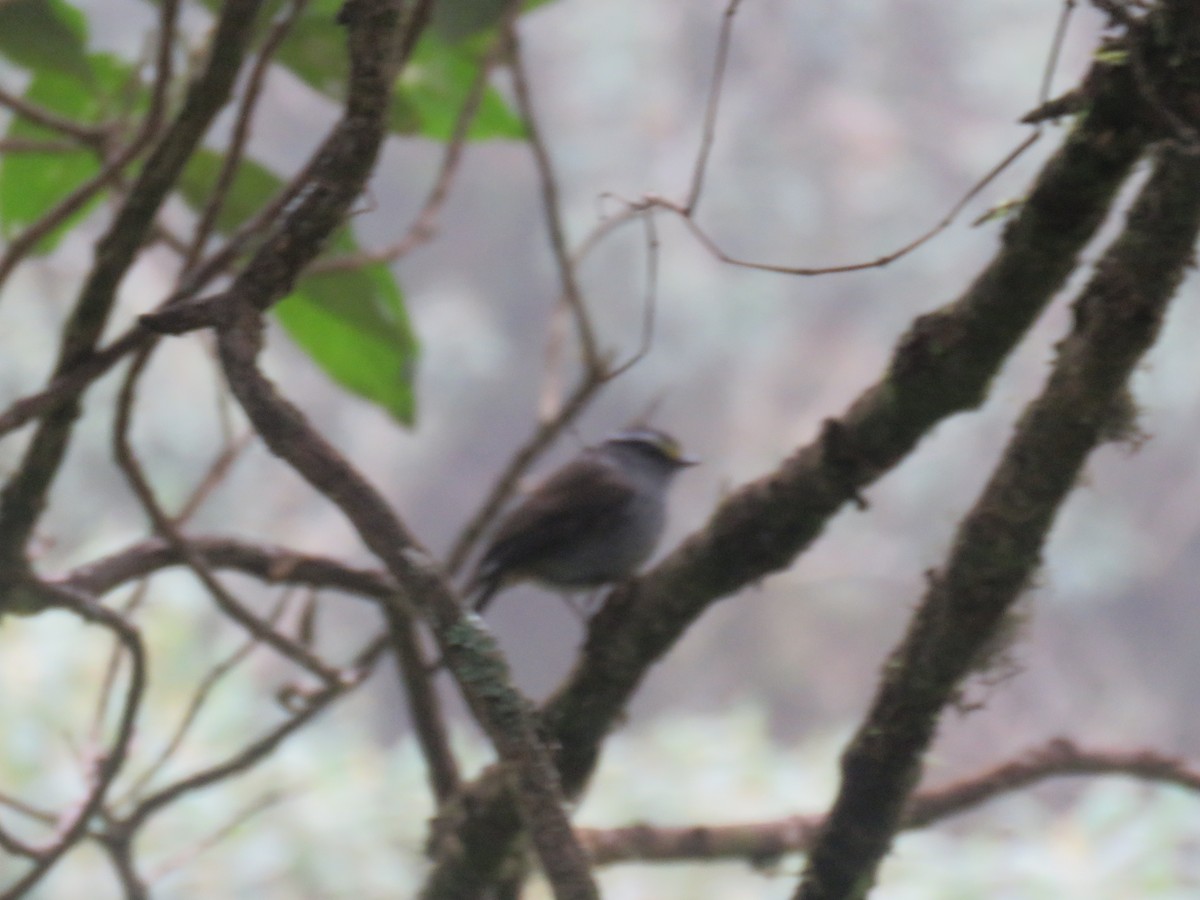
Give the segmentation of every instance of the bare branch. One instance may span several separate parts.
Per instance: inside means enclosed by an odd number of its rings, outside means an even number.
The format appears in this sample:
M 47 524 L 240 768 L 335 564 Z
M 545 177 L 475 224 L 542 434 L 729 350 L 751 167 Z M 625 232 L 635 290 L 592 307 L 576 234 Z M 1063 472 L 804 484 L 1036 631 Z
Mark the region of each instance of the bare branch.
M 252 818 L 282 803 L 287 797 L 281 793 L 270 791 L 231 817 L 227 823 L 199 842 L 186 853 L 181 854 L 159 866 L 151 875 L 149 879 L 151 883 L 158 881 L 177 869 L 189 863 L 206 851 L 221 843 Z
M 136 382 L 152 351 L 152 346 L 136 355 L 119 394 L 113 429 L 113 448 L 117 462 L 136 496 L 159 535 L 172 545 L 213 598 L 220 610 L 257 639 L 267 644 L 287 659 L 301 666 L 328 685 L 338 681 L 342 676 L 301 644 L 284 636 L 245 608 L 217 579 L 205 565 L 203 558 L 193 552 L 172 521 L 159 504 L 128 442 L 128 435 Z
M 1051 778 L 1070 776 L 1121 775 L 1152 783 L 1171 784 L 1200 793 L 1200 771 L 1178 760 L 1150 751 L 1085 750 L 1064 739 L 1057 739 L 1014 760 L 940 788 L 922 790 L 913 795 L 903 816 L 901 829 L 921 829 L 1000 797 Z M 579 829 L 580 836 L 597 866 L 626 862 L 714 861 L 740 859 L 756 865 L 773 862 L 783 855 L 807 852 L 824 819 L 814 815 L 727 826 L 693 826 L 677 828 L 640 825 L 611 829 Z
M 262 643 L 255 637 L 251 637 L 238 647 L 224 659 L 216 662 L 201 680 L 194 691 L 174 732 L 157 756 L 133 782 L 125 792 L 121 800 L 136 802 L 143 790 L 173 758 L 214 690 L 220 682 L 250 656 Z M 285 592 L 265 621 L 268 626 L 274 626 L 279 622 L 288 605 L 289 595 Z
M 367 598 L 382 599 L 396 592 L 396 586 L 386 575 L 378 572 L 350 567 L 334 559 L 301 553 L 289 549 L 217 537 L 191 537 L 186 541 L 189 549 L 200 557 L 208 568 L 229 569 L 253 576 L 265 582 L 304 585 L 316 588 L 333 589 Z M 118 586 L 141 578 L 167 567 L 186 564 L 181 551 L 163 538 L 152 538 L 75 570 L 52 583 L 103 595 Z
M 713 74 L 706 104 L 702 133 L 696 160 L 693 167 L 691 184 L 683 208 L 685 217 L 689 218 L 695 213 L 701 194 L 709 156 L 713 146 L 720 99 L 732 36 L 733 21 L 742 0 L 729 0 L 723 16 L 714 63 Z
M 227 0 L 214 30 L 208 64 L 189 90 L 180 112 L 154 147 L 107 232 L 97 244 L 95 262 L 63 330 L 61 346 L 51 381 L 61 378 L 91 356 L 107 322 L 120 283 L 150 231 L 159 208 L 218 111 L 228 100 L 261 0 Z M 18 468 L 0 494 L 0 568 L 11 581 L 28 569 L 23 550 L 45 503 L 47 493 L 59 469 L 80 410 L 77 396 L 70 395 L 46 412 Z
M 475 119 L 488 86 L 490 75 L 501 57 L 505 44 L 504 31 L 501 27 L 491 47 L 480 63 L 474 79 L 459 111 L 434 182 L 421 208 L 403 235 L 389 246 L 378 250 L 330 256 L 316 260 L 307 270 L 311 274 L 355 270 L 369 265 L 393 263 L 436 236 L 439 215 L 449 195 L 458 172 L 470 129 Z M 501 21 L 510 21 L 520 9 L 520 3 L 512 0 Z
M 156 75 L 152 89 L 150 107 L 137 133 L 127 146 L 112 155 L 97 174 L 78 187 L 18 236 L 10 241 L 0 260 L 0 287 L 13 270 L 36 245 L 83 207 L 104 188 L 114 183 L 123 169 L 146 149 L 154 138 L 162 122 L 168 88 L 172 77 L 171 55 L 179 0 L 165 0 L 161 3 Z M 59 125 L 64 124 L 60 118 L 43 116 L 40 124 L 49 128 L 48 121 L 57 120 Z M 22 115 L 32 111 L 29 104 L 23 104 Z M 92 142 L 96 149 L 103 151 L 103 142 Z M 82 138 L 86 131 L 75 130 L 74 136 Z
M 1200 157 L 1165 149 L 1130 211 L 1125 230 L 1110 247 L 1075 304 L 1075 328 L 1058 347 L 1058 359 L 1041 395 L 1028 407 L 988 485 L 962 523 L 945 567 L 930 575 L 928 589 L 905 638 L 888 662 L 870 712 L 842 757 L 842 784 L 833 808 L 809 856 L 796 900 L 854 897 L 857 887 L 870 882 L 898 827 L 902 810 L 943 707 L 950 702 L 1040 563 L 1043 540 L 1092 449 L 1107 438 L 1119 397 L 1134 366 L 1156 338 L 1165 310 L 1191 260 L 1200 227 Z
M 0 105 L 9 109 L 15 114 L 43 128 L 61 133 L 79 144 L 97 151 L 102 151 L 112 130 L 112 125 L 98 125 L 90 126 L 62 116 L 0 88 Z
M 0 895 L 0 900 L 16 900 L 37 884 L 57 861 L 84 836 L 90 819 L 101 808 L 111 784 L 124 765 L 146 684 L 146 660 L 141 638 L 136 629 L 119 616 L 95 602 L 92 598 L 61 586 L 39 583 L 28 583 L 27 588 L 37 592 L 46 606 L 66 609 L 88 622 L 111 630 L 126 648 L 130 661 L 130 673 L 123 706 L 112 745 L 104 756 L 97 760 L 87 795 L 77 807 L 59 823 L 57 834 L 46 847 L 39 849 L 33 867 Z
M 265 759 L 292 734 L 311 721 L 337 698 L 356 685 L 350 684 L 339 684 L 323 688 L 309 696 L 307 705 L 299 712 L 293 715 L 258 739 L 247 745 L 223 762 L 181 779 L 142 800 L 130 814 L 118 823 L 131 834 L 142 827 L 151 816 L 186 795 L 244 773 Z
M 194 268 L 212 232 L 241 163 L 267 70 L 284 39 L 307 6 L 308 0 L 292 0 L 289 11 L 273 25 L 250 72 L 235 118 L 232 134 L 225 151 L 220 172 L 194 230 L 192 241 L 185 254 L 183 268 L 186 273 Z
M 551 161 L 534 112 L 515 24 L 509 23 L 507 30 L 509 45 L 509 62 L 517 104 L 525 123 L 531 148 L 537 165 L 542 191 L 544 213 L 563 291 L 562 300 L 571 310 L 575 324 L 583 366 L 590 375 L 597 376 L 603 372 L 605 365 L 598 348 L 592 325 L 574 269 L 560 212 L 559 193 Z
M 792 564 L 847 502 L 861 502 L 860 492 L 904 459 L 927 433 L 948 416 L 981 404 L 996 370 L 1075 267 L 1078 254 L 1097 231 L 1117 193 L 1153 136 L 1130 111 L 1130 83 L 1125 72 L 1097 63 L 1088 77 L 1094 108 L 1045 167 L 1024 204 L 1007 225 L 996 257 L 957 301 L 918 319 L 898 344 L 886 372 L 812 443 L 797 450 L 778 470 L 740 488 L 722 501 L 706 526 L 644 576 L 611 592 L 600 612 L 590 620 L 588 637 L 575 670 L 543 707 L 544 728 L 559 747 L 557 759 L 567 796 L 575 796 L 587 782 L 604 737 L 620 718 L 646 673 L 713 602 Z M 497 789 L 497 776 L 489 775 L 463 790 L 472 811 L 437 858 L 426 889 L 430 898 L 456 896 L 467 866 L 474 868 L 472 884 L 488 884 L 516 832 L 512 803 Z

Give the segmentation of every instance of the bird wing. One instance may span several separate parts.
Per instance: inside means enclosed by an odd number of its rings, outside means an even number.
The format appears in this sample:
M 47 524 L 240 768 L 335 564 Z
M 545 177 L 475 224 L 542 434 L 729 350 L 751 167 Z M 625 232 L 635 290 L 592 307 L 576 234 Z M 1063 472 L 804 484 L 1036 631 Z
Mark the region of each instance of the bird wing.
M 536 561 L 553 554 L 558 547 L 571 544 L 592 530 L 604 528 L 618 516 L 636 492 L 627 480 L 606 465 L 597 462 L 589 465 L 570 465 L 554 474 L 511 512 L 501 523 L 479 567 L 475 580 L 479 582 L 487 581 L 500 573 L 517 572 Z

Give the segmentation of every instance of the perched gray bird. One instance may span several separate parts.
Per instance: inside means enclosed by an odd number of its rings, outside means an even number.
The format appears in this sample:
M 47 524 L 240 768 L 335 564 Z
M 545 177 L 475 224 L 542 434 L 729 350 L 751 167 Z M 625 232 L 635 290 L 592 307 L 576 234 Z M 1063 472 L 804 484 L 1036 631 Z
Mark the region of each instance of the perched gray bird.
M 622 431 L 597 446 L 589 448 L 542 483 L 502 520 L 466 591 L 475 611 L 483 611 L 497 592 L 512 583 L 526 579 L 569 590 L 593 588 L 622 579 L 637 569 L 652 554 L 665 526 L 667 490 L 676 473 L 698 462 L 684 456 L 678 443 L 671 436 L 652 428 L 638 427 Z

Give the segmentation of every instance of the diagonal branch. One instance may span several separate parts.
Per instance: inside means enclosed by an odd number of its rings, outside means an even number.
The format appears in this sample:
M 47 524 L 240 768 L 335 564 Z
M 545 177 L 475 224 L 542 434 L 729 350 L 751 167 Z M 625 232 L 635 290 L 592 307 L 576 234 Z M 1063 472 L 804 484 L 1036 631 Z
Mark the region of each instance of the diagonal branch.
M 456 676 L 470 707 L 496 748 L 522 818 L 557 897 L 598 897 L 588 873 L 587 860 L 572 833 L 549 752 L 537 734 L 527 702 L 511 686 L 507 666 L 490 635 L 463 608 L 427 554 L 422 551 L 376 491 L 275 390 L 256 368 L 262 329 L 261 315 L 248 308 L 218 332 L 221 357 L 231 388 L 264 443 L 345 513 L 365 544 L 378 556 L 398 583 L 405 604 L 397 611 L 409 615 L 409 606 L 419 608 L 432 629 L 452 673 Z
M 191 242 L 184 259 L 183 270 L 187 272 L 194 268 L 215 227 L 242 160 L 250 134 L 251 125 L 268 69 L 284 39 L 307 6 L 308 0 L 293 0 L 288 12 L 275 23 L 265 39 L 251 70 L 238 108 L 232 133 L 224 154 L 222 165 L 208 199 L 198 219 Z
M 308 271 L 312 273 L 327 273 L 359 269 L 369 265 L 393 263 L 435 236 L 438 225 L 438 217 L 449 196 L 459 170 L 470 129 L 475 120 L 488 87 L 490 76 L 499 60 L 505 45 L 503 22 L 511 21 L 520 10 L 521 3 L 509 0 L 497 36 L 479 62 L 475 76 L 459 111 L 445 148 L 438 172 L 423 204 L 402 236 L 386 247 L 325 257 L 314 262 Z
M 995 473 L 959 529 L 946 566 L 930 575 L 928 590 L 903 641 L 888 662 L 872 708 L 842 758 L 841 790 L 809 857 L 797 900 L 859 897 L 888 850 L 942 710 L 951 700 L 1039 566 L 1044 540 L 1063 501 L 1071 491 L 1090 452 L 1119 429 L 1121 397 L 1134 366 L 1156 338 L 1166 308 L 1190 262 L 1200 228 L 1200 158 L 1166 148 L 1130 211 L 1126 227 L 1098 264 L 1096 273 L 1074 304 L 1074 332 L 1059 346 L 1058 359 L 1041 396 L 1028 407 Z
M 178 0 L 168 0 L 161 4 L 155 78 L 152 88 L 149 108 L 137 132 L 127 145 L 105 160 L 99 172 L 72 191 L 9 243 L 0 259 L 0 286 L 4 283 L 15 268 L 33 249 L 44 238 L 82 208 L 104 188 L 119 181 L 122 170 L 141 154 L 155 137 L 161 124 L 166 105 L 167 94 L 172 78 L 172 56 L 174 49 L 175 27 L 179 6 Z M 102 139 L 93 145 L 104 156 L 104 143 Z
M 132 449 L 128 437 L 136 384 L 153 349 L 153 344 L 136 355 L 119 394 L 113 428 L 113 449 L 118 465 L 154 528 L 176 551 L 209 593 L 220 610 L 256 639 L 268 645 L 282 656 L 307 670 L 327 685 L 337 683 L 341 676 L 307 648 L 277 632 L 270 622 L 259 619 L 225 588 L 205 565 L 203 559 L 194 553 L 171 519 L 161 507 Z
M 386 131 L 385 120 L 390 102 L 392 82 L 426 21 L 432 0 L 421 0 L 409 11 L 403 32 L 404 45 L 394 53 L 384 53 L 380 33 L 393 33 L 378 5 L 356 0 L 343 8 L 349 22 L 348 46 L 351 68 L 347 98 L 342 116 L 305 167 L 307 176 L 304 190 L 234 279 L 228 289 L 212 296 L 181 303 L 169 303 L 162 310 L 142 316 L 141 324 L 154 332 L 176 334 L 217 325 L 248 303 L 263 312 L 288 294 L 302 271 L 316 257 L 335 228 L 343 222 L 374 168 Z
M 152 228 L 158 210 L 216 114 L 228 101 L 262 0 L 228 0 L 213 32 L 207 66 L 189 88 L 183 107 L 150 154 L 107 232 L 97 244 L 94 264 L 63 331 L 63 339 L 51 381 L 61 378 L 93 353 L 114 304 L 117 288 Z M 81 408 L 77 395 L 71 394 L 46 412 L 19 466 L 0 494 L 0 570 L 5 571 L 4 582 L 20 580 L 27 567 L 23 551 L 45 504 L 47 492 L 57 474 Z
M 1080 252 L 1096 232 L 1151 137 L 1138 114 L 1129 74 L 1120 68 L 1097 63 L 1086 80 L 1092 110 L 1044 168 L 1019 213 L 1006 225 L 999 253 L 957 301 L 918 319 L 897 346 L 887 372 L 812 444 L 796 451 L 778 470 L 732 493 L 719 506 L 707 524 L 647 575 L 612 592 L 600 613 L 590 622 L 588 637 L 575 670 L 544 706 L 548 731 L 559 746 L 558 762 L 569 797 L 581 791 L 595 763 L 603 737 L 621 718 L 628 702 L 648 672 L 711 604 L 793 563 L 846 503 L 861 503 L 860 492 L 901 462 L 942 419 L 982 403 L 994 374 L 1075 267 Z M 486 869 L 503 860 L 502 836 L 515 837 L 515 816 L 509 800 L 496 789 L 497 773 L 489 773 L 466 791 L 471 813 L 442 847 L 427 886 L 427 897 L 455 897 L 466 876 L 487 884 Z

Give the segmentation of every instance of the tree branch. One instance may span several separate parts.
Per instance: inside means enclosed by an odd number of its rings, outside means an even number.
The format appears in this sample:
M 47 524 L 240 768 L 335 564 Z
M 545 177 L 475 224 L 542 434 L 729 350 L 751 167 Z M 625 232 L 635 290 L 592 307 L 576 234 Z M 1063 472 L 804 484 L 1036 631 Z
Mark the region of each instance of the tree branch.
M 253 576 L 267 583 L 283 583 L 337 590 L 367 598 L 382 599 L 395 593 L 397 587 L 386 575 L 375 571 L 350 567 L 334 559 L 301 553 L 282 547 L 254 544 L 233 539 L 213 537 L 189 537 L 185 543 L 209 568 L 234 570 Z M 185 564 L 179 548 L 162 538 L 151 538 L 110 556 L 97 560 L 50 581 L 56 584 L 98 594 L 104 594 L 124 584 L 144 577 L 165 568 Z
M 611 592 L 602 610 L 590 621 L 588 637 L 575 669 L 544 706 L 545 726 L 559 748 L 558 763 L 569 797 L 581 791 L 596 761 L 602 739 L 621 718 L 626 705 L 649 670 L 713 602 L 792 564 L 847 502 L 861 503 L 860 492 L 904 459 L 924 436 L 946 417 L 981 404 L 998 368 L 1073 270 L 1079 253 L 1095 234 L 1118 191 L 1153 135 L 1138 115 L 1127 71 L 1097 62 L 1086 80 L 1092 111 L 1045 166 L 1019 213 L 1007 224 L 998 255 L 956 302 L 919 318 L 896 346 L 888 371 L 838 419 L 829 421 L 818 441 L 797 451 L 774 472 L 737 490 L 721 503 L 707 525 L 646 575 Z M 503 859 L 504 838 L 513 839 L 515 815 L 490 772 L 467 789 L 463 805 L 471 811 L 442 846 L 426 888 L 427 898 L 458 897 L 461 884 L 488 884 L 488 868 Z
M 228 102 L 262 0 L 228 0 L 214 29 L 207 66 L 189 89 L 181 110 L 149 156 L 107 232 L 97 244 L 95 262 L 63 331 L 63 338 L 51 382 L 64 377 L 91 356 L 107 322 L 120 283 L 151 229 L 159 208 L 218 111 Z M 81 409 L 77 394 L 71 394 L 46 412 L 19 466 L 0 494 L 0 570 L 5 573 L 0 592 L 22 577 L 27 567 L 23 550 L 45 504 L 46 495 L 58 471 Z
M 112 631 L 127 651 L 130 661 L 129 681 L 125 691 L 125 700 L 112 744 L 106 755 L 97 760 L 90 787 L 85 798 L 60 824 L 57 834 L 48 847 L 40 848 L 32 868 L 0 895 L 0 900 L 17 900 L 37 884 L 61 857 L 84 836 L 91 818 L 100 810 L 111 784 L 124 765 L 134 731 L 134 726 L 146 686 L 146 658 L 140 635 L 135 628 L 118 615 L 95 602 L 91 597 L 59 586 L 40 583 L 33 586 L 45 606 L 65 609 L 87 621 Z
M 1011 761 L 939 788 L 919 791 L 910 798 L 902 818 L 901 829 L 908 830 L 926 827 L 1005 795 L 1052 778 L 1070 776 L 1121 775 L 1148 782 L 1176 785 L 1200 794 L 1200 770 L 1181 761 L 1150 751 L 1085 750 L 1064 739 L 1056 739 Z M 579 828 L 580 837 L 597 866 L 625 863 L 740 860 L 756 865 L 770 864 L 787 854 L 806 853 L 825 818 L 821 816 L 797 816 L 779 820 L 724 826 L 661 827 L 642 824 L 613 829 Z
M 1074 486 L 1090 451 L 1121 427 L 1120 397 L 1134 366 L 1156 338 L 1167 305 L 1190 263 L 1200 226 L 1200 157 L 1165 149 L 1131 209 L 1126 228 L 1106 252 L 1094 276 L 1074 304 L 1075 326 L 1063 344 L 1043 393 L 1028 408 L 990 481 L 960 527 L 946 566 L 929 576 L 929 587 L 903 641 L 887 663 L 872 708 L 843 756 L 841 790 L 810 855 L 796 900 L 828 900 L 861 896 L 889 847 L 942 709 L 953 699 L 962 680 L 980 663 L 981 655 L 1040 564 L 1043 543 L 1059 507 Z

